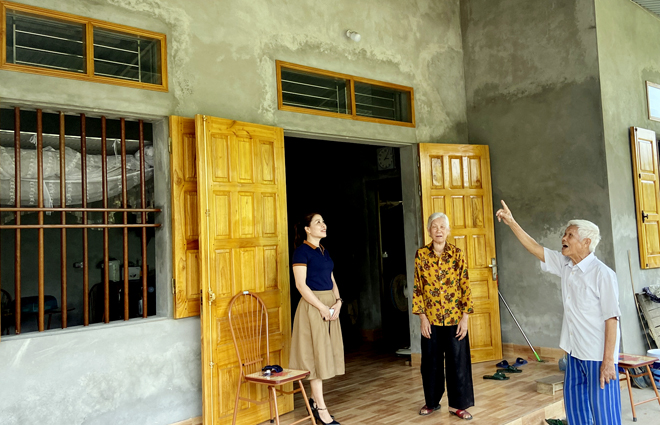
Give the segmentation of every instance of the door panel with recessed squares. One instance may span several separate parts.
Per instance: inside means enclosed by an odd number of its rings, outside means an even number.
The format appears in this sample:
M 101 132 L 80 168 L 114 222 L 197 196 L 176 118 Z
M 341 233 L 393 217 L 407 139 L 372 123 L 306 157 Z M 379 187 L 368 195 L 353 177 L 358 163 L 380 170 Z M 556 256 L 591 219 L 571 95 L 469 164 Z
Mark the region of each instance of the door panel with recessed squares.
M 197 167 L 198 171 L 199 249 L 202 298 L 202 346 L 204 423 L 229 424 L 232 420 L 239 368 L 227 319 L 229 302 L 232 296 L 243 291 L 255 292 L 262 298 L 268 308 L 271 364 L 288 365 L 291 324 L 289 289 L 286 204 L 283 135 L 282 129 L 203 116 L 196 116 L 196 131 L 198 135 Z M 260 423 L 269 418 L 268 404 L 256 405 L 240 402 L 237 423 L 244 424 Z M 293 396 L 282 395 L 277 397 L 280 414 L 293 410 Z M 267 400 L 268 395 L 265 389 L 245 384 L 241 390 L 259 399 Z
M 451 234 L 448 240 L 462 250 L 468 264 L 468 269 L 475 309 L 469 320 L 469 336 L 473 363 L 501 358 L 501 337 L 497 283 L 493 280 L 490 265 L 495 256 L 493 209 L 488 146 L 474 145 L 419 144 L 420 176 L 422 191 L 423 223 L 433 212 L 444 212 L 449 218 Z M 431 242 L 427 233 L 426 244 Z
M 631 127 L 630 136 L 632 148 L 635 196 L 641 269 L 660 268 L 660 183 L 658 165 L 658 157 L 657 142 L 655 132 L 641 128 Z

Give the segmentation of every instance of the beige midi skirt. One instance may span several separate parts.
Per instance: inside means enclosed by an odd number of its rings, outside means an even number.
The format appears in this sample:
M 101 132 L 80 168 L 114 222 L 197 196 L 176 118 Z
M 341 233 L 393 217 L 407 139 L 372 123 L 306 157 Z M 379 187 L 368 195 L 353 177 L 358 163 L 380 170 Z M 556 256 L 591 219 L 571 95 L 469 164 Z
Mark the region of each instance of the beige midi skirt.
M 307 370 L 311 372 L 308 379 L 328 379 L 345 373 L 344 350 L 340 323 L 339 319 L 332 321 L 324 321 L 318 309 L 310 304 L 302 297 L 297 308 L 294 320 L 289 367 L 292 369 Z M 333 291 L 327 291 L 313 291 L 320 301 L 329 307 L 336 302 Z

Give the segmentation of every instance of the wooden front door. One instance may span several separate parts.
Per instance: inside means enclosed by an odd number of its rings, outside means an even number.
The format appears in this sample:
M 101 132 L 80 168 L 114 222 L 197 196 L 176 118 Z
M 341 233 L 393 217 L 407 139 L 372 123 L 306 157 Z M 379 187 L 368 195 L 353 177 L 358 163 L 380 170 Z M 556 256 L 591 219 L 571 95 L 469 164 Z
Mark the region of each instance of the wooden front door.
M 444 212 L 449 218 L 451 230 L 449 242 L 454 244 L 463 251 L 468 263 L 468 269 L 475 312 L 469 316 L 469 333 L 472 363 L 501 359 L 502 353 L 498 290 L 490 265 L 495 258 L 494 226 L 489 151 L 487 146 L 475 145 L 419 144 L 421 193 L 424 227 L 429 216 L 435 212 Z M 432 242 L 425 228 L 425 244 Z
M 288 366 L 291 333 L 287 233 L 283 130 L 277 128 L 197 115 L 195 119 L 198 177 L 200 285 L 202 293 L 202 307 L 201 311 L 204 424 L 231 424 L 239 372 L 238 362 L 228 323 L 228 305 L 232 296 L 242 291 L 255 292 L 265 301 L 269 313 L 270 363 Z M 238 424 L 254 424 L 269 419 L 269 404 L 253 405 L 243 402 L 239 405 Z M 278 400 L 279 412 L 284 413 L 293 410 L 293 396 L 280 396 Z M 268 400 L 266 389 L 244 385 L 242 391 L 250 391 L 252 398 Z
M 630 127 L 630 136 L 632 151 L 634 183 L 640 259 L 641 269 L 660 268 L 660 186 L 657 144 L 655 132 L 644 128 Z

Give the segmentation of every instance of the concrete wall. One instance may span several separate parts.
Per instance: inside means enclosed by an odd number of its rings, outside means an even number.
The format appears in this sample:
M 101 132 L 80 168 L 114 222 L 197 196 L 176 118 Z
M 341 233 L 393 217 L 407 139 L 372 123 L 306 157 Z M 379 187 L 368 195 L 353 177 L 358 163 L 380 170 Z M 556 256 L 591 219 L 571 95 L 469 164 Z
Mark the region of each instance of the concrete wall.
M 2 97 L 110 109 L 125 112 L 191 116 L 203 114 L 283 127 L 287 129 L 411 143 L 437 141 L 466 142 L 465 100 L 458 0 L 443 1 L 421 0 L 406 2 L 372 0 L 360 2 L 342 0 L 333 2 L 257 0 L 246 1 L 230 0 L 208 2 L 197 0 L 87 0 L 78 1 L 24 0 L 19 2 L 165 33 L 168 37 L 170 86 L 169 93 L 152 92 L 77 81 L 0 71 Z M 277 110 L 275 63 L 277 59 L 414 87 L 417 129 L 320 117 Z M 358 44 L 343 35 L 348 28 L 359 31 L 363 38 Z
M 369 0 L 364 2 L 295 0 L 287 2 L 268 0 L 207 2 L 199 0 L 18 0 L 18 2 L 166 33 L 168 41 L 169 92 L 165 93 L 0 70 L 0 99 L 7 105 L 21 104 L 119 116 L 147 118 L 155 124 L 154 141 L 157 152 L 156 201 L 164 212 L 156 219 L 165 225 L 156 235 L 157 301 L 161 318 L 91 328 L 3 338 L 0 344 L 1 424 L 60 423 L 168 424 L 201 414 L 199 319 L 172 320 L 172 299 L 167 287 L 171 277 L 171 245 L 166 116 L 172 114 L 191 116 L 197 113 L 283 127 L 297 134 L 332 140 L 344 138 L 396 143 L 437 142 L 466 143 L 467 137 L 462 42 L 460 32 L 459 1 L 416 0 L 407 2 Z M 414 87 L 417 128 L 398 127 L 277 111 L 275 63 L 277 59 Z M 349 28 L 361 32 L 363 41 L 354 44 L 342 34 Z M 39 385 L 29 385 L 32 378 Z
M 609 267 L 614 267 L 608 185 L 599 86 L 594 7 L 592 0 L 560 0 L 549 2 L 530 0 L 463 0 L 461 15 L 464 45 L 469 143 L 490 145 L 494 208 L 500 208 L 499 199 L 504 199 L 523 228 L 543 246 L 559 250 L 566 222 L 573 218 L 587 218 L 600 226 L 603 239 L 596 253 Z M 558 347 L 563 311 L 558 278 L 541 272 L 538 261 L 521 246 L 508 227 L 497 223 L 495 228 L 500 290 L 535 346 Z M 502 338 L 505 343 L 526 344 L 522 336 L 502 305 Z
M 622 348 L 625 352 L 641 354 L 646 352 L 646 345 L 637 316 L 630 279 L 628 253 L 630 253 L 636 292 L 660 279 L 660 269 L 641 270 L 639 255 L 631 156 L 631 146 L 628 133 L 631 126 L 646 128 L 660 134 L 660 122 L 648 120 L 645 81 L 660 83 L 660 60 L 655 41 L 660 38 L 660 18 L 643 9 L 629 0 L 596 0 L 596 12 L 604 128 L 612 222 L 612 231 L 614 235 L 614 253 L 620 292 L 620 304 L 622 312 L 623 341 Z

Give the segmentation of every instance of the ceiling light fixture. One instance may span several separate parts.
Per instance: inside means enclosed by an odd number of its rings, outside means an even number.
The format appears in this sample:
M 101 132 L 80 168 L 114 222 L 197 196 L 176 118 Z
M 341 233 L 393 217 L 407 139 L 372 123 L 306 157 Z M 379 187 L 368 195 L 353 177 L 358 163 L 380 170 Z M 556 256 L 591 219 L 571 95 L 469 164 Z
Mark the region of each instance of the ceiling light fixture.
M 359 42 L 361 40 L 361 36 L 358 32 L 350 30 L 347 30 L 346 32 L 346 36 L 355 42 Z

